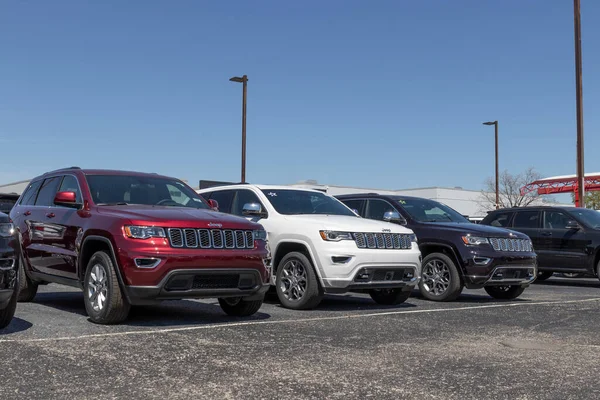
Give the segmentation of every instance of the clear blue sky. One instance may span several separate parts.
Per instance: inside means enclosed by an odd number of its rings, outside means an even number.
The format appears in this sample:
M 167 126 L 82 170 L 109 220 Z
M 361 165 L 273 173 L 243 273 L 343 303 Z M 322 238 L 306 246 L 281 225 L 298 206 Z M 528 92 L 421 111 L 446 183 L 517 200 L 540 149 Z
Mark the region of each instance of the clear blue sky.
M 72 165 L 158 172 L 183 178 L 196 186 L 199 179 L 240 180 L 241 85 L 227 81 L 233 75 L 248 74 L 248 181 L 267 183 L 292 183 L 302 179 L 315 179 L 323 183 L 380 188 L 404 188 L 430 186 L 459 186 L 478 190 L 494 170 L 493 128 L 480 125 L 484 120 L 500 120 L 500 167 L 516 173 L 532 165 L 545 176 L 575 173 L 576 139 L 572 0 L 563 0 L 295 1 L 62 1 L 4 1 L 0 2 L 0 148 L 0 184 L 31 177 L 51 169 Z M 593 150 L 600 147 L 600 51 L 600 1 L 582 0 L 584 109 L 587 172 L 600 171 L 600 161 Z

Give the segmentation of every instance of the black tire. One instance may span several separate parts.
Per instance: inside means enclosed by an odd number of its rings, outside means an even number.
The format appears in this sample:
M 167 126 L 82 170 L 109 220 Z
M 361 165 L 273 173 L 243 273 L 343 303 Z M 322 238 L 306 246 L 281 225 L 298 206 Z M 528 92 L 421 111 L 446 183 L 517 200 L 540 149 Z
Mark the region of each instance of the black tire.
M 259 300 L 249 301 L 245 300 L 242 298 L 219 298 L 218 300 L 221 307 L 224 312 L 228 315 L 232 316 L 243 317 L 250 316 L 256 313 L 261 307 L 263 303 L 263 299 Z
M 26 274 L 25 269 L 24 258 L 21 256 L 19 259 L 19 285 L 18 302 L 31 302 L 35 297 L 37 293 L 38 289 L 38 284 L 32 281 Z
M 537 276 L 536 281 L 544 281 L 548 279 L 553 276 L 553 272 L 551 271 L 538 271 L 538 275 Z
M 485 291 L 492 297 L 496 299 L 509 300 L 514 299 L 520 296 L 526 288 L 518 285 L 512 285 L 510 286 L 490 286 L 484 287 Z
M 125 298 L 121 289 L 114 265 L 109 255 L 103 251 L 99 251 L 94 253 L 89 262 L 87 267 L 83 285 L 84 287 L 84 301 L 86 310 L 89 317 L 92 322 L 100 324 L 115 324 L 124 321 L 128 316 L 130 309 L 130 305 Z M 93 304 L 96 298 L 94 294 L 99 292 L 104 298 L 103 305 Z M 94 290 L 92 286 L 92 275 L 93 271 L 98 283 L 97 286 L 100 290 Z M 102 274 L 98 273 L 100 269 Z
M 277 268 L 276 285 L 277 295 L 282 306 L 289 309 L 302 310 L 314 308 L 320 303 L 323 297 L 323 291 L 320 285 L 311 262 L 305 255 L 299 252 L 290 252 L 282 259 Z M 303 286 L 304 291 L 301 296 L 297 296 L 297 298 L 288 298 L 293 296 L 286 297 L 286 292 L 290 287 L 285 283 L 290 281 L 284 277 L 284 270 L 293 265 L 295 265 L 303 270 L 304 277 L 304 285 L 298 283 L 299 286 Z
M 422 262 L 423 269 L 422 276 L 419 286 L 420 292 L 422 296 L 430 300 L 444 302 L 453 301 L 457 299 L 463 290 L 463 283 L 457 267 L 454 261 L 446 255 L 442 253 L 433 253 L 426 255 Z M 430 263 L 442 263 L 447 266 L 447 274 L 448 281 L 447 288 L 442 292 L 436 293 L 433 288 L 434 285 L 429 285 L 430 281 L 426 280 L 424 272 Z
M 371 298 L 377 303 L 383 305 L 396 305 L 400 304 L 404 302 L 410 297 L 411 291 L 404 291 L 398 288 L 396 289 L 374 289 L 369 291 Z
M 11 322 L 14 316 L 16 310 L 18 298 L 18 292 L 14 292 L 8 304 L 4 309 L 0 309 L 0 329 L 6 328 Z

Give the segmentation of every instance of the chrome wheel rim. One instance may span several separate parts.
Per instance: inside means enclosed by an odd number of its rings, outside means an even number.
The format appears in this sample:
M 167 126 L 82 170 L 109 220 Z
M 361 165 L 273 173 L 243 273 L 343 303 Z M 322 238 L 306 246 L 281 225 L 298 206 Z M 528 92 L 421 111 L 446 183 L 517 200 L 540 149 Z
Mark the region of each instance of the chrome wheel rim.
M 105 306 L 108 292 L 107 283 L 107 276 L 105 268 L 99 264 L 95 264 L 92 268 L 88 281 L 88 289 L 87 293 L 89 301 L 94 311 L 100 312 Z
M 287 300 L 294 301 L 298 301 L 302 299 L 305 293 L 307 285 L 307 280 L 306 269 L 303 264 L 296 260 L 290 260 L 283 266 L 280 284 L 280 289 L 282 294 Z
M 450 273 L 450 269 L 446 263 L 438 259 L 435 259 L 428 262 L 422 269 L 422 284 L 424 289 L 428 292 L 437 296 L 444 294 L 449 288 L 451 278 Z

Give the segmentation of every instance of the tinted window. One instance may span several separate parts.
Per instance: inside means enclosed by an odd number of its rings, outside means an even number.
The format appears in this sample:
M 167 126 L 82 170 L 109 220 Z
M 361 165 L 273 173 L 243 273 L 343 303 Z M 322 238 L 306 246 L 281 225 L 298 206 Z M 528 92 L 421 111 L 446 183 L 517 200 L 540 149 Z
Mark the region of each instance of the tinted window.
M 267 189 L 262 191 L 279 214 L 291 215 L 308 214 L 337 215 L 356 216 L 352 211 L 347 208 L 338 200 L 321 192 L 317 192 L 289 189 Z
M 575 210 L 570 210 L 570 214 L 574 215 L 575 217 L 579 219 L 590 227 L 596 229 L 600 228 L 600 212 L 596 210 L 579 208 Z
M 36 206 L 54 206 L 54 198 L 56 193 L 62 177 L 54 177 L 52 178 L 45 179 L 39 191 L 39 193 L 35 202 Z
M 539 228 L 539 220 L 540 216 L 538 211 L 521 211 L 517 212 L 512 225 L 516 228 Z
M 69 175 L 65 175 L 63 179 L 59 189 L 58 191 L 62 192 L 64 191 L 75 192 L 76 194 L 76 200 L 78 203 L 82 203 L 82 198 L 77 179 L 73 176 Z
M 491 219 L 486 219 L 486 224 L 497 227 L 508 227 L 512 213 L 508 212 L 500 212 L 494 214 L 489 218 Z
M 384 214 L 388 211 L 394 211 L 394 209 L 387 201 L 376 199 L 368 199 L 367 209 L 365 215 L 366 218 L 379 220 L 383 220 Z
M 410 198 L 397 198 L 398 204 L 415 220 L 421 222 L 445 222 L 468 223 L 469 221 L 459 213 L 453 209 L 439 202 L 433 200 L 421 198 Z
M 351 209 L 355 210 L 360 214 L 362 215 L 362 209 L 364 202 L 364 200 L 343 200 L 342 202 Z
M 0 212 L 2 212 L 6 214 L 9 214 L 13 207 L 16 202 L 16 199 L 0 198 Z
M 196 192 L 180 181 L 174 179 L 155 176 L 137 175 L 86 175 L 92 197 L 96 205 L 107 206 L 121 204 L 134 204 L 160 206 L 168 206 L 198 208 L 207 209 L 208 206 Z
M 558 211 L 544 211 L 544 229 L 565 229 L 569 221 L 573 219 L 568 216 L 568 215 L 562 212 Z
M 235 192 L 232 190 L 225 190 L 223 191 L 216 191 L 205 195 L 210 196 L 209 199 L 218 201 L 219 206 L 219 212 L 230 213 L 233 199 Z
M 250 190 L 237 190 L 235 195 L 234 202 L 231 213 L 241 216 L 243 215 L 242 211 L 245 204 L 252 203 L 256 203 L 260 204 L 264 211 L 264 207 L 260 201 L 255 193 Z
M 41 180 L 35 182 L 31 183 L 24 193 L 21 201 L 20 204 L 25 205 L 34 205 L 37 194 L 42 182 Z

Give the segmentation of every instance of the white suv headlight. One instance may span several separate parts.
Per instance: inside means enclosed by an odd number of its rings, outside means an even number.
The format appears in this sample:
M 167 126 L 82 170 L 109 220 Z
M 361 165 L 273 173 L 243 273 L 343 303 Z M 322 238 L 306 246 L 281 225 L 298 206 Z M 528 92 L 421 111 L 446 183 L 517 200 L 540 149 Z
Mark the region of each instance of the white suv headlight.
M 354 240 L 352 233 L 348 232 L 332 231 L 319 231 L 320 235 L 324 241 L 333 241 L 350 240 Z

